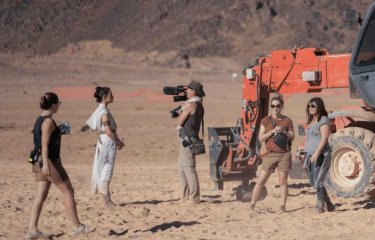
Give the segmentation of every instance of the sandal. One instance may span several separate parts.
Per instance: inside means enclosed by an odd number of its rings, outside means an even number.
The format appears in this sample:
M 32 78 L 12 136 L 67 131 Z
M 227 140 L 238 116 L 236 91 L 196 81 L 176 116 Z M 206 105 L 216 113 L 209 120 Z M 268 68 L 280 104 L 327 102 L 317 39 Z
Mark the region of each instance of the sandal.
M 105 206 L 108 208 L 112 208 L 116 206 L 116 204 L 111 200 L 105 202 Z
M 87 226 L 81 223 L 80 223 L 78 227 L 72 231 L 71 236 L 73 236 L 73 237 L 89 233 L 93 232 L 97 229 L 96 228 L 95 226 Z
M 250 209 L 251 211 L 255 210 L 255 203 L 250 203 Z
M 33 230 L 35 231 L 27 231 L 25 238 L 26 239 L 28 240 L 33 239 L 48 239 L 52 238 L 50 236 L 45 234 L 38 230 Z
M 286 212 L 286 210 L 285 205 L 280 205 L 279 210 L 279 212 Z

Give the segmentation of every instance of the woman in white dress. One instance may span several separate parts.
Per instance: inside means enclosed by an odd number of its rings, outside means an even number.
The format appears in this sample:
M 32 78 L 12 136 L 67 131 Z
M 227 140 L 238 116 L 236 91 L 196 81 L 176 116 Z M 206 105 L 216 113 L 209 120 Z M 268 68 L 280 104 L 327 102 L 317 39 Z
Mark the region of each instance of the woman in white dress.
M 120 150 L 124 147 L 124 142 L 120 140 L 116 132 L 117 126 L 113 116 L 107 107 L 111 102 L 112 104 L 114 98 L 111 90 L 107 87 L 97 87 L 94 96 L 99 104 L 98 108 L 93 113 L 86 123 L 91 129 L 99 131 L 99 138 L 96 146 L 96 150 L 94 160 L 91 184 L 91 191 L 93 194 L 100 193 L 103 197 L 106 206 L 110 207 L 115 205 L 111 199 L 109 187 L 113 172 L 115 162 L 115 158 L 117 149 Z

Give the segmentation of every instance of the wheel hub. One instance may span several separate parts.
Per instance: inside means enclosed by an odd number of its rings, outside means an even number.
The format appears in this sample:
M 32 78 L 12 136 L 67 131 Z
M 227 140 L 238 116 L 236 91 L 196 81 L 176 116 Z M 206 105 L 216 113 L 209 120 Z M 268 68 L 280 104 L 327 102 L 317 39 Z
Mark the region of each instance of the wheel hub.
M 360 156 L 358 156 L 358 153 L 350 151 L 343 154 L 342 155 L 338 163 L 338 168 L 340 175 L 341 175 L 347 178 L 352 178 L 356 176 L 359 172 L 360 168 L 360 160 L 359 162 Z

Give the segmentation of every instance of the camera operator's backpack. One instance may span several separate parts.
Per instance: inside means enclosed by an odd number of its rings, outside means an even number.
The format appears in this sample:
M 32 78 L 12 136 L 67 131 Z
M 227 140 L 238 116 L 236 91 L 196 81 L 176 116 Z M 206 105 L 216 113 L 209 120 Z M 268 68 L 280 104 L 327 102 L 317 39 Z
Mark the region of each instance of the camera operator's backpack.
M 197 155 L 204 154 L 205 152 L 205 146 L 203 141 L 204 140 L 199 138 L 199 132 L 197 137 L 190 137 L 189 141 L 190 143 L 190 148 L 192 152 L 193 155 Z M 202 139 L 204 136 L 204 109 L 202 105 L 203 112 L 202 113 L 201 127 L 202 125 Z

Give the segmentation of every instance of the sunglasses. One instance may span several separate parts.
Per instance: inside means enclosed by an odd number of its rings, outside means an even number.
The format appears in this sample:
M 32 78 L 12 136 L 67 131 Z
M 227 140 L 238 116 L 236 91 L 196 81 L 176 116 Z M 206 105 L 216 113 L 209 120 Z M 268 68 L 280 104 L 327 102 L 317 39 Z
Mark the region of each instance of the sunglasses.
M 311 108 L 317 108 L 317 105 L 313 104 L 308 104 L 308 107 Z
M 275 105 L 271 104 L 271 108 L 273 109 L 274 108 L 281 108 L 281 105 L 279 104 Z

